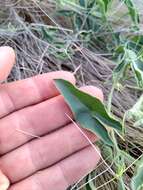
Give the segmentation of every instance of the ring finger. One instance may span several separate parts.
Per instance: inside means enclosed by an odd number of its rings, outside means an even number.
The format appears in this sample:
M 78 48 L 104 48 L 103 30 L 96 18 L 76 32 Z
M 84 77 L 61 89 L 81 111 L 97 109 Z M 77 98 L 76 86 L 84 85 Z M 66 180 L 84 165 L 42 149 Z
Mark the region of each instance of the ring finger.
M 60 190 L 64 190 L 84 176 L 84 175 L 89 173 L 97 164 L 100 158 L 100 154 L 98 149 L 97 148 L 97 152 L 90 146 L 88 146 L 80 151 L 68 157 L 56 164 L 55 165 L 36 173 L 32 176 L 22 181 L 11 186 L 12 187 L 8 190 L 21 190 L 19 189 L 25 190 L 29 189 L 34 190 L 54 190 L 52 189 Z

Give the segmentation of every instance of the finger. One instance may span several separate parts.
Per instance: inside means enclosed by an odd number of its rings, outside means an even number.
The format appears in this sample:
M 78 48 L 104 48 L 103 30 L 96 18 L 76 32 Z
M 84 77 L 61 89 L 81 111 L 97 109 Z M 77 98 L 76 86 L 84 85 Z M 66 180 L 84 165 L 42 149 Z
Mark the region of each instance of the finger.
M 80 89 L 83 91 L 91 95 L 96 97 L 103 102 L 103 100 L 104 98 L 103 93 L 101 89 L 91 85 L 87 85 L 89 86 L 84 86 Z
M 81 178 L 86 174 L 88 174 L 91 170 L 95 168 L 98 162 L 99 162 L 100 156 L 99 150 L 96 151 L 90 146 L 72 155 L 53 166 L 49 168 L 36 173 L 36 174 L 12 186 L 9 190 L 18 190 L 20 189 L 25 190 L 29 189 L 34 190 L 46 190 L 46 189 L 50 190 L 54 189 L 59 190 L 66 190 L 69 186 L 73 184 Z
M 24 109 L 14 113 L 0 120 L 0 154 L 2 155 L 27 142 L 33 138 L 33 136 L 27 134 L 32 134 L 38 136 L 40 136 L 52 131 L 65 125 L 69 123 L 70 121 L 66 114 L 70 116 L 71 118 L 73 117 L 71 111 L 68 106 L 65 102 L 63 97 L 61 96 L 57 96 L 41 103 Z M 88 87 L 84 87 L 84 92 L 87 88 L 87 92 L 91 93 L 91 94 L 96 96 L 101 99 L 102 99 L 103 95 L 102 96 L 102 91 L 95 87 L 90 86 Z M 17 130 L 21 130 L 21 132 L 17 131 Z M 22 132 L 22 131 L 26 132 L 26 134 Z
M 34 77 L 23 80 L 1 85 L 0 92 L 0 117 L 2 117 L 12 112 L 27 106 L 29 106 L 40 102 L 53 97 L 59 94 L 57 90 L 53 81 L 53 79 L 60 78 L 67 80 L 74 84 L 75 83 L 75 79 L 72 73 L 71 73 L 64 71 L 56 71 L 58 72 L 53 72 L 46 74 L 38 75 Z
M 3 174 L 1 170 L 0 171 L 0 190 L 7 190 L 10 184 L 10 183 L 7 177 Z
M 7 78 L 15 62 L 15 55 L 14 50 L 10 47 L 6 46 L 2 46 L 1 48 L 0 46 L 0 82 L 1 82 Z
M 54 164 L 62 159 L 87 146 L 89 143 L 83 134 L 76 128 L 74 124 L 69 124 L 69 125 L 50 134 L 40 138 L 32 141 L 1 157 L 0 162 L 0 167 L 12 182 L 15 182 L 21 180 L 26 177 L 31 175 L 37 171 L 50 166 Z M 97 139 L 93 133 L 89 132 L 86 131 L 86 133 L 93 143 Z

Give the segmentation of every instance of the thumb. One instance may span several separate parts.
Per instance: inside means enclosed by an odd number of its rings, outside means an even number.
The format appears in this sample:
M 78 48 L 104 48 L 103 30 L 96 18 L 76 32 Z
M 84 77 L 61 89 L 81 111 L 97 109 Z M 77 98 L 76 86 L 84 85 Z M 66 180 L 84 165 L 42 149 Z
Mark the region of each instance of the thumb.
M 2 46 L 1 48 L 0 46 L 0 82 L 1 82 L 7 78 L 15 62 L 15 54 L 14 50 L 10 47 L 6 46 Z

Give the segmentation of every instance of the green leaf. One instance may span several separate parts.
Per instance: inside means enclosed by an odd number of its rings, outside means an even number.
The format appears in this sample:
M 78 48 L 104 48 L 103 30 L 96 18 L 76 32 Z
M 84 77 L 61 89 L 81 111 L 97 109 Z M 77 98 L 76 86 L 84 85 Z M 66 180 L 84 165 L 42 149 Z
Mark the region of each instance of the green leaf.
M 80 6 L 85 7 L 86 7 L 86 1 L 84 0 L 79 0 L 79 2 Z
M 111 146 L 113 145 L 111 138 L 107 129 L 107 126 L 117 130 L 120 131 L 118 132 L 122 131 L 122 127 L 120 123 L 111 117 L 110 117 L 106 111 L 104 106 L 99 99 L 79 90 L 70 83 L 69 82 L 62 79 L 57 79 L 56 81 L 55 79 L 56 85 L 64 97 L 66 101 L 69 105 L 75 116 L 75 118 L 81 125 L 83 127 L 95 133 L 107 144 Z
M 106 12 L 108 8 L 108 4 L 112 1 L 110 0 L 103 0 L 105 6 L 105 10 Z
M 140 88 L 143 88 L 143 62 L 139 60 L 137 55 L 133 50 L 127 49 L 125 50 L 126 56 L 126 60 L 129 64 L 130 62 L 130 65 L 132 69 L 135 74 L 135 76 L 137 83 Z
M 143 125 L 143 95 L 141 95 L 141 96 L 135 104 L 131 109 L 127 111 L 127 118 L 130 119 L 134 120 L 135 123 L 134 124 L 135 127 L 142 127 Z
M 102 151 L 102 155 L 104 159 L 105 159 L 110 163 L 114 160 L 114 156 L 112 147 L 107 146 L 104 144 L 102 144 L 102 147 L 100 144 L 99 148 L 100 146 Z
M 95 0 L 91 0 L 90 2 L 89 0 L 87 7 L 88 9 L 92 9 L 96 3 Z
M 90 173 L 86 178 L 86 184 L 87 182 L 86 186 L 86 190 L 96 190 L 96 188 L 93 182 L 93 180 L 90 179 L 92 179 L 92 175 Z M 95 171 L 94 174 L 95 176 Z M 95 183 L 95 178 L 94 180 Z
M 122 0 L 126 5 L 128 9 L 128 10 L 133 22 L 136 24 L 134 25 L 138 25 L 139 21 L 139 15 L 137 10 L 132 0 Z
M 126 48 L 122 46 L 120 46 L 115 50 L 115 54 L 114 56 L 118 58 L 119 62 L 118 60 L 118 63 L 113 72 L 113 78 L 115 85 L 116 85 L 122 82 L 126 79 L 126 74 L 128 70 L 128 69 L 130 66 L 130 64 L 127 53 L 126 52 Z
M 143 158 L 141 158 L 137 165 L 137 167 L 136 172 L 131 181 L 131 186 L 132 190 L 143 190 Z
M 50 43 L 54 42 L 52 41 L 54 40 L 53 35 L 50 30 L 49 30 L 44 27 L 43 26 L 41 30 L 42 30 L 43 37 L 45 41 L 46 40 Z
M 134 161 L 135 163 L 135 158 L 133 157 L 127 152 L 123 150 L 121 150 L 121 153 L 123 156 L 126 164 L 131 165 Z
M 76 29 L 79 30 L 81 29 L 83 22 L 81 17 L 77 14 L 76 16 L 75 14 L 74 24 Z
M 97 0 L 98 5 L 99 3 L 99 8 L 102 14 L 103 20 L 106 21 L 106 9 L 105 4 L 103 0 Z
M 127 64 L 123 61 L 121 62 L 116 66 L 118 67 L 115 67 L 113 75 L 115 73 L 123 73 L 125 69 L 126 65 Z
M 137 61 L 133 62 L 132 67 L 133 71 L 134 71 L 137 82 L 139 87 L 142 88 L 143 88 L 143 62 L 139 60 L 135 60 Z
M 122 176 L 118 181 L 118 190 L 126 190 L 126 189 Z
M 124 48 L 124 50 L 121 49 L 123 48 L 119 48 L 118 50 L 117 48 L 117 52 L 121 53 L 122 57 L 120 62 L 116 67 L 114 70 L 113 75 L 115 79 L 119 81 L 119 79 L 121 79 L 125 78 L 125 76 L 126 72 L 129 67 L 131 68 L 135 76 L 136 82 L 137 80 L 138 87 L 143 88 L 143 61 L 140 60 L 137 55 L 134 51 L 130 49 Z

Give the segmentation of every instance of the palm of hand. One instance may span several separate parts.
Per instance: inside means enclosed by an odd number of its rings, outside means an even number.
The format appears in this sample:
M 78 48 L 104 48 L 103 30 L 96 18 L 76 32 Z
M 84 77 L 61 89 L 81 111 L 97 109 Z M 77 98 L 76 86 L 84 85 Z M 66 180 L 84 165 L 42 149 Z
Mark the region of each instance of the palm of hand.
M 75 79 L 71 73 L 60 71 L 36 76 L 35 77 L 7 84 L 2 84 L 0 90 L 0 155 L 1 153 L 0 162 L 0 167 L 3 172 L 9 179 L 11 183 L 9 190 L 55 190 L 64 190 L 79 179 L 84 175 L 94 168 L 99 160 L 99 154 L 90 146 L 88 141 L 69 119 L 66 114 L 72 118 L 73 116 L 69 108 L 62 97 L 58 92 L 54 84 L 53 79 L 58 78 L 62 78 L 68 80 L 73 83 L 75 83 Z M 5 47 L 3 51 L 0 48 L 0 64 L 2 60 L 4 65 L 1 70 L 6 72 L 2 75 L 0 72 L 0 79 L 2 80 L 9 72 L 14 62 L 14 55 L 13 51 Z M 102 92 L 96 88 L 91 86 L 87 86 L 81 89 L 87 92 L 91 93 L 102 99 Z M 97 138 L 92 134 L 90 132 L 84 131 L 93 143 Z

